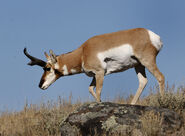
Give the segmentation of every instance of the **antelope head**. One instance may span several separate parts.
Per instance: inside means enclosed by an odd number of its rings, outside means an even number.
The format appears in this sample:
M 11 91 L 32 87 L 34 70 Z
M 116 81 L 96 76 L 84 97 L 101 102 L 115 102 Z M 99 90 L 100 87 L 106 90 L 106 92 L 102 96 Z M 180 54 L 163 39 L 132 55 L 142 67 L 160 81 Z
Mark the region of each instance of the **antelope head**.
M 57 57 L 53 52 L 52 50 L 48 51 L 50 52 L 50 57 L 46 52 L 44 53 L 47 59 L 47 62 L 44 61 L 32 56 L 29 54 L 28 53 L 26 48 L 24 48 L 24 53 L 31 61 L 27 64 L 31 66 L 37 65 L 43 68 L 44 72 L 41 78 L 39 85 L 40 88 L 44 90 L 46 89 L 59 78 L 62 74 L 58 71 L 56 67 L 57 67 Z

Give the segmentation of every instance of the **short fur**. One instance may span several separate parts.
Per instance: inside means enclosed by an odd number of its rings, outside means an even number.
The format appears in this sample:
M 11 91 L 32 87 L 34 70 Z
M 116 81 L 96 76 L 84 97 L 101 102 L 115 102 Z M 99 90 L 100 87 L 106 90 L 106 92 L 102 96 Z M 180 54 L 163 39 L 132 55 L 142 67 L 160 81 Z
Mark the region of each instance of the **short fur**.
M 45 54 L 48 60 L 47 64 L 50 63 L 52 69 L 57 71 L 56 76 L 56 80 L 62 76 L 70 75 L 82 73 L 86 73 L 86 75 L 93 77 L 92 83 L 90 84 L 89 89 L 90 93 L 93 95 L 97 102 L 100 102 L 101 92 L 103 84 L 104 76 L 111 73 L 123 71 L 128 69 L 134 67 L 139 79 L 139 86 L 135 96 L 131 103 L 131 104 L 135 104 L 142 92 L 146 85 L 147 81 L 145 71 L 145 67 L 155 76 L 159 83 L 161 96 L 164 94 L 164 77 L 157 67 L 156 62 L 156 57 L 162 46 L 162 43 L 159 36 L 149 30 L 142 28 L 133 29 L 127 30 L 111 33 L 95 36 L 89 39 L 77 49 L 73 51 L 63 55 L 57 56 L 51 53 L 50 57 L 46 54 Z M 42 77 L 40 85 L 41 89 L 46 89 L 46 87 L 42 86 L 46 81 L 47 77 L 46 70 Z M 56 60 L 56 63 L 51 63 L 51 60 Z M 96 93 L 93 91 L 96 86 Z M 57 58 L 53 58 L 54 55 Z M 64 68 L 68 69 L 64 71 Z

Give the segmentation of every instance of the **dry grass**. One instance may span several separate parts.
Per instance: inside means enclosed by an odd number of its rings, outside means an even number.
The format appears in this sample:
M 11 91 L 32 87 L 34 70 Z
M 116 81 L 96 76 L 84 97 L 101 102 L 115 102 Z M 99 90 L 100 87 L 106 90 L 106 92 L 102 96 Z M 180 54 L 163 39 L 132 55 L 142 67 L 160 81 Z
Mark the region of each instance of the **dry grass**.
M 69 114 L 82 104 L 82 103 L 78 101 L 74 104 L 72 104 L 71 95 L 68 100 L 62 100 L 59 96 L 57 102 L 53 102 L 49 101 L 47 103 L 43 103 L 35 105 L 31 104 L 30 105 L 26 104 L 25 105 L 23 110 L 19 112 L 5 112 L 0 115 L 0 136 L 60 136 L 60 124 L 67 116 Z M 175 88 L 175 86 L 171 87 L 166 86 L 166 93 L 164 97 L 160 97 L 159 93 L 154 93 L 152 92 L 158 92 L 158 88 L 154 89 L 156 91 L 151 91 L 149 95 L 139 100 L 138 104 L 150 106 L 154 106 L 172 109 L 177 112 L 185 119 L 185 87 L 183 86 Z M 142 118 L 143 129 L 143 133 L 147 136 L 148 135 L 158 135 L 158 133 L 160 128 L 161 118 L 159 118 L 158 114 L 150 113 L 146 113 Z M 120 96 L 115 98 L 112 102 L 122 103 L 126 104 L 130 102 L 133 97 L 132 95 L 126 99 Z M 185 124 L 178 135 L 185 134 Z
M 161 135 L 161 127 L 160 127 L 162 124 L 162 119 L 159 113 L 155 113 L 152 111 L 150 112 L 148 112 L 143 115 L 141 119 L 142 124 L 143 128 L 142 127 L 142 132 L 144 136 L 154 136 Z
M 10 112 L 4 112 L 0 117 L 0 136 L 59 136 L 60 134 L 60 124 L 67 116 L 70 113 L 80 105 L 82 105 L 80 103 L 72 104 L 71 101 L 71 96 L 68 101 L 64 100 L 63 100 L 59 97 L 57 102 L 51 102 L 43 103 L 39 105 L 32 105 L 25 104 L 24 108 L 22 111 L 9 113 Z
M 162 98 L 159 93 L 159 89 L 156 85 L 156 88 L 150 90 L 150 94 L 146 97 L 139 100 L 138 103 L 140 105 L 151 106 L 156 107 L 167 108 L 172 110 L 180 114 L 184 121 L 184 123 L 180 131 L 173 134 L 171 135 L 176 136 L 185 136 L 185 86 L 174 87 L 176 86 L 174 85 L 171 87 L 170 88 L 168 84 L 166 88 L 165 94 Z M 142 127 L 143 135 L 146 136 L 151 136 L 164 135 L 162 134 L 161 133 L 161 128 L 162 119 L 159 113 L 149 112 L 147 113 L 146 113 L 142 116 L 141 120 L 143 128 Z M 126 99 L 123 98 L 125 97 L 120 96 L 115 99 L 115 102 L 127 104 L 130 103 L 133 98 L 133 94 Z M 157 92 L 157 93 L 154 92 L 158 91 Z

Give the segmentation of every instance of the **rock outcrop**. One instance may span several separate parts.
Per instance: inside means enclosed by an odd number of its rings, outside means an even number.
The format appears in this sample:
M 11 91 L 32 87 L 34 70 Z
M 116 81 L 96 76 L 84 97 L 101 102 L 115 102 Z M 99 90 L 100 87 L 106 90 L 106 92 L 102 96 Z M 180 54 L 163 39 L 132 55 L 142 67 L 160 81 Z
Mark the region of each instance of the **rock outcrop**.
M 71 113 L 61 125 L 61 136 L 76 136 L 80 135 L 85 136 L 100 136 L 104 135 L 109 136 L 109 135 L 116 136 L 128 135 L 139 136 L 152 134 L 161 135 L 165 135 L 175 133 L 182 127 L 183 121 L 181 117 L 175 112 L 171 110 L 162 108 L 151 107 L 135 105 L 118 104 L 114 103 L 106 102 L 101 103 L 94 103 L 86 104 L 78 108 L 75 112 Z

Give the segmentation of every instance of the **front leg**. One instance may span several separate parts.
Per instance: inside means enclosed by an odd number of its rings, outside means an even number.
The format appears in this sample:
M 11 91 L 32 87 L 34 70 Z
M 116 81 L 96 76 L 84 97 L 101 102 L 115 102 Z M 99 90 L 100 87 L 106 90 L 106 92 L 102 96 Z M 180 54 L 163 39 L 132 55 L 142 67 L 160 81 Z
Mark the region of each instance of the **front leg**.
M 99 71 L 95 73 L 97 74 L 95 76 L 96 80 L 96 98 L 97 96 L 96 100 L 97 102 L 101 102 L 101 93 L 103 85 L 104 77 L 104 71 Z
M 94 76 L 93 79 L 89 87 L 89 91 L 96 100 L 97 100 L 97 97 L 95 91 L 94 93 L 94 89 L 96 85 L 96 80 Z

